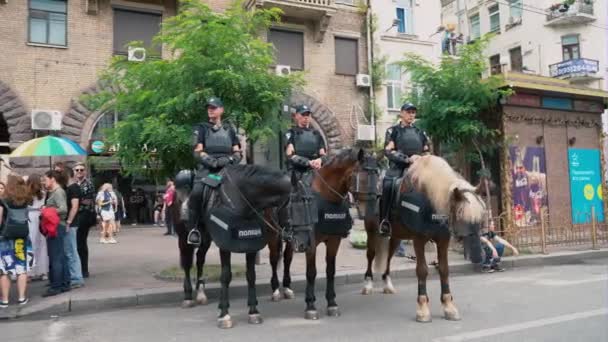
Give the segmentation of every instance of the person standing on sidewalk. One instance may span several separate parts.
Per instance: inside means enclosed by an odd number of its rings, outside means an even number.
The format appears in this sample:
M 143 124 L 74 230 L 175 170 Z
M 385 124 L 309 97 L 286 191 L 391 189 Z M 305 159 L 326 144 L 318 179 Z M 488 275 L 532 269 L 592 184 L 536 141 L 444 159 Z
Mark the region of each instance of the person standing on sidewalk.
M 49 269 L 49 260 L 46 239 L 41 233 L 39 228 L 40 224 L 40 210 L 44 204 L 45 194 L 43 188 L 42 177 L 38 174 L 31 174 L 28 178 L 26 183 L 28 187 L 32 200 L 31 204 L 28 206 L 29 226 L 30 239 L 32 243 L 32 249 L 34 253 L 34 257 L 35 263 L 30 272 L 30 277 L 34 280 L 46 280 Z
M 0 224 L 2 228 L 0 236 L 0 308 L 5 308 L 8 306 L 9 294 L 11 283 L 9 276 L 16 277 L 17 281 L 18 301 L 19 305 L 24 305 L 29 301 L 26 296 L 27 278 L 27 273 L 31 266 L 33 253 L 31 249 L 31 243 L 29 239 L 29 235 L 27 206 L 31 200 L 31 196 L 25 181 L 20 176 L 9 176 L 5 192 L 2 197 L 0 208 Z
M 66 233 L 66 221 L 68 210 L 66 193 L 61 187 L 59 183 L 63 176 L 59 171 L 48 171 L 45 175 L 45 183 L 48 193 L 45 207 L 55 208 L 59 217 L 59 223 L 57 227 L 57 235 L 54 237 L 47 237 L 47 244 L 49 252 L 50 266 L 50 278 L 51 282 L 50 287 L 43 295 L 43 297 L 53 296 L 70 290 L 70 277 L 67 259 L 64 247 L 64 241 Z
M 113 236 L 113 228 L 115 216 L 116 198 L 112 190 L 112 185 L 109 183 L 104 183 L 97 195 L 96 200 L 99 210 L 99 215 L 102 221 L 102 231 L 100 241 L 103 244 L 108 243 L 113 244 L 118 243 Z
M 68 185 L 66 189 L 68 212 L 68 217 L 66 221 L 66 236 L 64 240 L 64 246 L 67 259 L 72 289 L 84 286 L 84 282 L 83 278 L 80 258 L 78 253 L 77 244 L 78 216 L 80 200 L 82 196 L 80 187 L 74 178 L 74 174 L 72 169 L 66 167 L 65 174 L 68 180 Z
M 170 235 L 174 235 L 175 233 L 170 208 L 172 207 L 175 195 L 175 188 L 174 184 L 172 180 L 168 180 L 165 193 L 163 197 L 164 205 L 164 215 L 165 223 L 168 231 L 164 234 L 165 236 Z
M 87 177 L 86 169 L 84 163 L 76 163 L 73 169 L 77 183 L 80 187 L 81 191 L 81 196 L 79 204 L 77 239 L 77 248 L 81 263 L 83 278 L 89 278 L 89 266 L 88 268 L 89 253 L 87 240 L 90 228 L 96 225 L 95 202 L 95 196 L 96 192 L 93 184 Z
M 114 191 L 116 198 L 117 203 L 115 215 L 114 227 L 114 231 L 113 232 L 115 237 L 118 233 L 120 233 L 121 227 L 121 223 L 122 219 L 126 217 L 124 199 L 121 193 L 121 192 L 116 189 Z

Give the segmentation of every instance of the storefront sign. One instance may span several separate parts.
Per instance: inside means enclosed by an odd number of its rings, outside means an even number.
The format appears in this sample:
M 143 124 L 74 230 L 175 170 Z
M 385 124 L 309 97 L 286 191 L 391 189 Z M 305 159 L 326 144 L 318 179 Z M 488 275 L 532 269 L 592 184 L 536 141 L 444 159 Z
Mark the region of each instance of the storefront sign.
M 593 60 L 584 58 L 574 59 L 557 63 L 550 65 L 550 73 L 551 77 L 563 77 L 567 76 L 571 77 L 581 75 L 594 74 L 599 71 L 599 63 L 597 60 Z
M 574 224 L 590 223 L 592 216 L 592 208 L 595 208 L 595 216 L 598 222 L 603 222 L 604 218 L 603 205 L 603 198 L 601 182 L 600 151 L 596 149 L 568 149 L 569 163 L 570 185 L 572 209 L 572 219 Z

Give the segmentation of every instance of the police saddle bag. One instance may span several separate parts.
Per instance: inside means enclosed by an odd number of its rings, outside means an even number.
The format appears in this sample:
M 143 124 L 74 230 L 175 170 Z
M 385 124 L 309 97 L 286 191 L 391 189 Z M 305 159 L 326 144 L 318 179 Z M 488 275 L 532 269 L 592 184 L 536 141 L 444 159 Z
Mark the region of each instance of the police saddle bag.
M 316 231 L 322 234 L 331 235 L 336 235 L 344 237 L 348 235 L 351 228 L 352 228 L 353 222 L 349 209 L 349 205 L 347 201 L 342 201 L 338 203 L 330 202 L 324 199 L 317 193 L 315 195 L 318 206 L 318 221 L 315 227 Z
M 449 237 L 450 235 L 447 216 L 437 214 L 435 210 L 426 195 L 422 193 L 414 191 L 409 191 L 401 194 L 398 204 L 398 214 L 400 223 L 415 233 L 424 235 L 430 238 L 439 237 Z

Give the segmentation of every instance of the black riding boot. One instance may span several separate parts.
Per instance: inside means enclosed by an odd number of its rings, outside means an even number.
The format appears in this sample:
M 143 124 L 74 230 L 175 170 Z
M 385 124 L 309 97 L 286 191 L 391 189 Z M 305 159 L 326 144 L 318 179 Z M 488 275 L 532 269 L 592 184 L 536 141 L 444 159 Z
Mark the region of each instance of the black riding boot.
M 202 205 L 205 187 L 201 182 L 196 182 L 188 201 L 188 222 L 189 232 L 187 238 L 187 243 L 191 245 L 199 246 L 202 242 L 202 236 L 199 230 Z
M 386 176 L 383 181 L 382 196 L 380 202 L 380 215 L 379 234 L 384 237 L 389 237 L 392 232 L 392 228 L 390 222 L 390 215 L 391 207 L 393 200 L 393 194 L 394 178 Z

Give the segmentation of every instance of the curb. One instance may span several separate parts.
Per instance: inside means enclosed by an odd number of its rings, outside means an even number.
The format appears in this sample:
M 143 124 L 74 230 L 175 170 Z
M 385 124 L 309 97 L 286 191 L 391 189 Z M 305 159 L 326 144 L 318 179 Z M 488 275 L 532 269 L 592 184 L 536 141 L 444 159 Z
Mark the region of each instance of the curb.
M 172 290 L 162 289 L 134 289 L 97 292 L 94 298 L 84 292 L 78 293 L 71 296 L 50 298 L 42 302 L 14 310 L 0 319 L 46 319 L 61 316 L 149 306 L 174 305 L 179 305 L 183 297 L 183 291 L 179 288 Z M 508 268 L 548 266 L 579 262 L 586 259 L 608 258 L 608 249 L 568 252 L 562 252 L 546 255 L 528 255 L 516 257 L 508 257 L 503 259 L 503 265 Z M 365 270 L 350 270 L 336 273 L 335 282 L 336 286 L 340 286 L 363 283 Z M 459 275 L 476 274 L 475 265 L 465 261 L 457 261 L 450 264 L 450 273 Z M 231 299 L 243 298 L 247 296 L 247 284 L 245 280 L 232 281 L 230 287 Z M 414 264 L 408 264 L 397 268 L 391 272 L 391 278 L 412 278 L 416 276 Z M 304 292 L 306 283 L 305 275 L 292 276 L 292 289 L 297 292 Z M 213 303 L 219 296 L 220 284 L 214 283 L 206 286 L 205 291 Z M 271 289 L 266 282 L 258 281 L 257 294 L 259 298 L 271 295 Z M 324 275 L 319 274 L 316 286 L 316 291 L 321 291 L 325 289 Z M 435 276 L 436 272 L 431 272 L 431 277 Z

